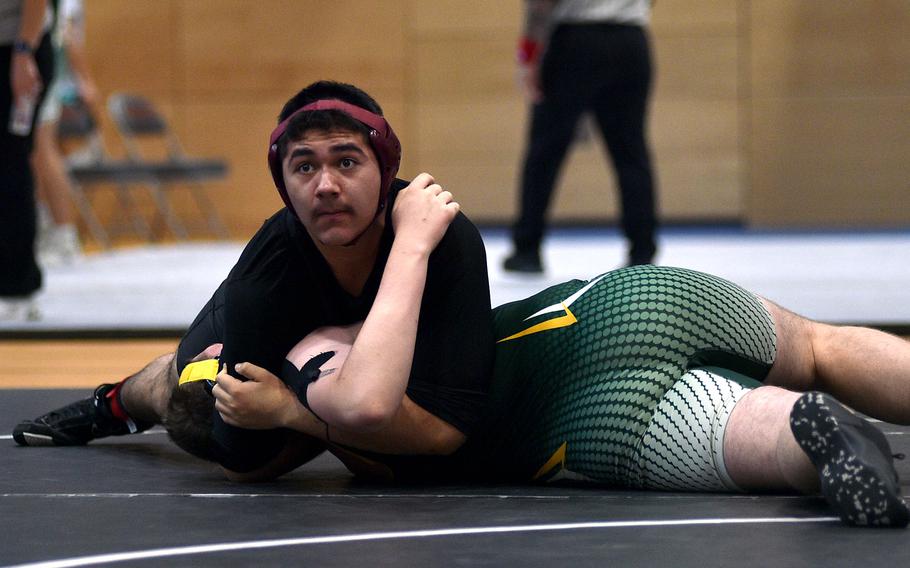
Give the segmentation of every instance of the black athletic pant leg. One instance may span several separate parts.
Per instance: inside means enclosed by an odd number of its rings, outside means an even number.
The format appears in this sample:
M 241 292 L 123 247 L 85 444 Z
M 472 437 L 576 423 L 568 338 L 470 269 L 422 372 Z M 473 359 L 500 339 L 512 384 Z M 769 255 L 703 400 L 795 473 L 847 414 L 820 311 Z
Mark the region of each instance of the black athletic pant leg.
M 13 101 L 10 73 L 12 45 L 0 46 L 0 131 L 0 268 L 0 297 L 28 297 L 42 286 L 42 275 L 35 256 L 36 220 L 36 208 L 33 176 L 30 161 L 35 126 L 40 107 L 53 76 L 53 54 L 49 34 L 46 34 L 35 52 L 35 58 L 44 86 L 38 97 L 32 122 L 32 130 L 28 136 L 20 136 L 10 133 L 8 128 Z
M 630 259 L 651 259 L 656 249 L 655 236 L 657 225 L 653 172 L 650 154 L 646 141 L 646 120 L 649 94 L 652 80 L 652 65 L 648 39 L 644 29 L 636 26 L 611 26 L 609 35 L 604 38 L 613 44 L 612 49 L 621 53 L 610 70 L 613 74 L 593 99 L 592 108 L 613 164 L 621 199 L 621 223 L 623 231 L 630 244 Z

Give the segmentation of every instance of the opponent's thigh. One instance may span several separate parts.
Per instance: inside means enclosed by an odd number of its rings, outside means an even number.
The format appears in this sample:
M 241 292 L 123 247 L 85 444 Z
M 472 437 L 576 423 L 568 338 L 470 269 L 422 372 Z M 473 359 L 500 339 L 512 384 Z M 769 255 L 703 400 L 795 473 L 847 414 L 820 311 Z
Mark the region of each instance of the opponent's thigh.
M 764 298 L 760 298 L 774 321 L 777 351 L 772 366 L 763 384 L 801 391 L 811 390 L 815 382 L 815 360 L 813 344 L 814 336 L 819 332 L 822 325 L 794 313 Z
M 726 426 L 736 404 L 757 382 L 727 370 L 716 368 L 700 368 L 687 371 L 661 399 L 645 432 L 638 445 L 636 460 L 638 466 L 639 484 L 641 488 L 677 491 L 740 491 L 729 475 L 725 464 L 723 443 Z

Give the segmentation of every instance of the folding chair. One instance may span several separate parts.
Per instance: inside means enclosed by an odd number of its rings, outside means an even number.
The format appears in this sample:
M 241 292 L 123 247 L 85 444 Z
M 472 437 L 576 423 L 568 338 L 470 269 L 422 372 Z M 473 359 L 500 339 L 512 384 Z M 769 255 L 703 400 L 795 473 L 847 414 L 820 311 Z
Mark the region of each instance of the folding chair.
M 68 145 L 79 143 L 79 149 L 66 154 L 66 165 L 71 181 L 71 196 L 75 206 L 95 241 L 104 248 L 109 248 L 111 243 L 109 231 L 94 212 L 87 190 L 100 184 L 115 184 L 117 188 L 116 195 L 123 214 L 128 217 L 134 231 L 145 240 L 151 239 L 151 229 L 140 213 L 130 191 L 129 185 L 145 182 L 151 175 L 128 160 L 112 160 L 108 155 L 92 114 L 81 99 L 63 103 L 58 124 L 58 136 L 60 141 Z
M 195 158 L 186 155 L 177 138 L 163 117 L 149 100 L 139 95 L 126 93 L 113 93 L 108 100 L 108 109 L 121 137 L 129 160 L 142 166 L 150 175 L 147 181 L 160 218 L 177 239 L 186 239 L 188 235 L 186 227 L 168 200 L 166 191 L 178 187 L 189 188 L 201 213 L 205 216 L 209 230 L 220 238 L 228 238 L 229 234 L 201 183 L 226 177 L 228 169 L 225 160 Z M 165 157 L 150 156 L 142 150 L 150 145 L 163 146 Z

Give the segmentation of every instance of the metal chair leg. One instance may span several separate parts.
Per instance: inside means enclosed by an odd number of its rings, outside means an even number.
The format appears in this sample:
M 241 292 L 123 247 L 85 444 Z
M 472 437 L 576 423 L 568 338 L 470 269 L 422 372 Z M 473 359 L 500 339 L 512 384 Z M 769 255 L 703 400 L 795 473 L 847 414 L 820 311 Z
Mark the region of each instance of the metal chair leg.
M 72 185 L 71 195 L 74 203 L 80 215 L 86 224 L 95 241 L 104 249 L 108 249 L 111 245 L 108 233 L 94 212 L 90 202 L 88 198 L 80 185 L 74 181 Z

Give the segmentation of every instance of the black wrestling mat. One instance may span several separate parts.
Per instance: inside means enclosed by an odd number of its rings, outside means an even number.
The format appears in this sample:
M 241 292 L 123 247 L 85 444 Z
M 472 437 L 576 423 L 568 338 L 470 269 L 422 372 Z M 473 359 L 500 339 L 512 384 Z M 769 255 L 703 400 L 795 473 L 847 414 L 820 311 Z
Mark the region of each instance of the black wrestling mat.
M 19 448 L 9 436 L 15 423 L 89 394 L 87 390 L 0 390 L 0 566 L 206 566 L 374 566 L 378 567 L 467 566 L 644 566 L 703 567 L 907 566 L 910 561 L 910 532 L 904 530 L 860 529 L 841 526 L 820 498 L 785 495 L 747 496 L 634 492 L 574 487 L 534 486 L 381 486 L 355 482 L 335 458 L 324 456 L 277 482 L 240 486 L 223 480 L 216 468 L 183 454 L 157 429 L 138 436 L 102 440 L 80 448 Z M 880 424 L 896 452 L 910 453 L 909 428 Z M 910 461 L 898 462 L 906 496 Z

